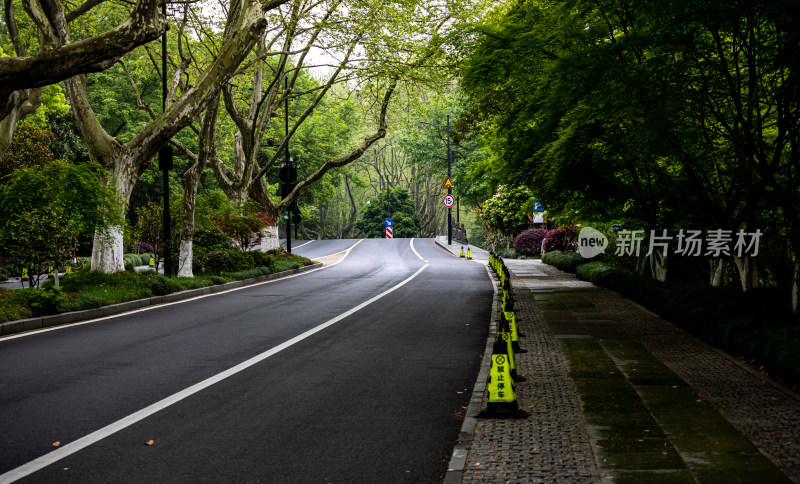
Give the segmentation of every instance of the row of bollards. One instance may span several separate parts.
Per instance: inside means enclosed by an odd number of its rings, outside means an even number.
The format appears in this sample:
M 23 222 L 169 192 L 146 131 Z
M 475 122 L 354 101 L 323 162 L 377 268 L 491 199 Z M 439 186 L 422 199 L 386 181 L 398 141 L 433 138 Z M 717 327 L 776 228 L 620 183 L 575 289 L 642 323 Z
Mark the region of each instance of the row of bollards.
M 28 279 L 28 269 L 23 266 L 21 273 L 21 279 Z M 54 277 L 54 270 L 53 266 L 48 266 L 47 273 L 49 277 Z M 68 275 L 72 273 L 72 269 L 70 265 L 66 265 L 64 273 Z M 85 260 L 82 265 L 75 270 L 81 270 L 86 265 Z
M 490 265 L 496 276 L 502 289 L 500 316 L 497 322 L 497 336 L 492 348 L 491 363 L 487 387 L 487 406 L 476 417 L 481 418 L 528 418 L 529 413 L 519 408 L 516 397 L 515 386 L 516 382 L 525 381 L 525 377 L 518 374 L 515 362 L 514 354 L 528 352 L 520 347 L 519 337 L 524 337 L 518 330 L 514 303 L 513 290 L 511 286 L 510 273 L 502 260 L 491 251 L 489 259 Z

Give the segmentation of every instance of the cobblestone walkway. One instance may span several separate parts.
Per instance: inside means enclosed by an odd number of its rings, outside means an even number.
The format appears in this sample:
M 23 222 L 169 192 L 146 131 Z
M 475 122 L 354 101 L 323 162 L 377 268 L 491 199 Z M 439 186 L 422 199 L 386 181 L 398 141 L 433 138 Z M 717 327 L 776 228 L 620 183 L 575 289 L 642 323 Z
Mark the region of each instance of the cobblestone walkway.
M 529 418 L 522 420 L 478 420 L 462 482 L 467 483 L 601 483 L 600 474 L 594 461 L 586 428 L 582 418 L 578 397 L 570 380 L 556 340 L 536 308 L 532 292 L 525 290 L 522 279 L 512 276 L 512 285 L 520 290 L 516 291 L 518 322 L 522 333 L 527 334 L 523 344 L 530 352 L 516 355 L 518 373 L 528 379 L 515 386 L 519 407 L 531 413 Z M 534 267 L 528 266 L 530 276 L 545 275 Z

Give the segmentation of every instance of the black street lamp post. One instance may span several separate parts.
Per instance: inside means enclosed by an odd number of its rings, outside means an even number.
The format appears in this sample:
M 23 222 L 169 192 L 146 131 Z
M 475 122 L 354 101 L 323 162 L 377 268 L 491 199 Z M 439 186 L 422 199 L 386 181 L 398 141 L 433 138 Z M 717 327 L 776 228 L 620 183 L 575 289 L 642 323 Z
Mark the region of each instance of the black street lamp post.
M 285 157 L 284 163 L 279 172 L 279 177 L 282 183 L 282 199 L 287 198 L 295 188 L 297 175 L 296 169 L 292 166 L 293 160 L 289 152 L 288 138 L 289 136 L 289 121 L 288 80 L 288 75 L 286 75 L 284 87 L 286 95 L 285 102 L 285 134 L 286 138 Z M 284 215 L 286 222 L 286 250 L 290 255 L 292 251 L 291 244 L 291 230 L 292 220 L 296 207 L 296 202 L 285 208 Z
M 172 252 L 170 244 L 171 232 L 171 223 L 169 201 L 169 172 L 173 167 L 173 155 L 171 147 L 167 144 L 159 150 L 159 169 L 162 170 L 163 180 L 163 236 L 164 258 L 164 274 L 168 276 L 172 274 Z M 166 112 L 167 100 L 167 29 L 162 36 L 162 112 Z M 167 18 L 167 1 L 162 2 L 162 13 L 165 19 Z
M 420 121 L 420 124 L 424 124 L 435 127 L 447 127 L 447 139 L 446 143 L 447 149 L 447 174 L 448 180 L 451 180 L 451 164 L 450 131 L 449 113 L 447 116 L 447 125 L 438 125 L 427 122 Z M 447 241 L 448 245 L 452 245 L 452 211 L 451 207 L 447 207 L 448 223 L 447 221 L 448 229 L 448 234 Z M 448 185 L 448 195 L 452 195 L 452 188 Z

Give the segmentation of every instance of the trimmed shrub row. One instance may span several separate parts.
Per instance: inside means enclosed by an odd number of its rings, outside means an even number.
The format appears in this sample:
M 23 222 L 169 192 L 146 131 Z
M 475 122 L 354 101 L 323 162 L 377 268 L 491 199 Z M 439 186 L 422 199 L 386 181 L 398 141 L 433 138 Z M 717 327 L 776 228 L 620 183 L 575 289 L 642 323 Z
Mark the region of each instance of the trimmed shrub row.
M 551 251 L 553 252 L 546 252 L 542 257 L 542 261 L 559 269 L 566 272 L 575 272 L 576 267 L 584 262 L 584 258 L 578 253 L 572 252 Z
M 194 254 L 193 261 L 193 273 L 198 274 L 208 274 L 219 275 L 230 272 L 245 271 L 253 268 L 264 267 L 268 268 L 272 273 L 277 271 L 275 259 L 272 255 L 259 251 L 245 251 L 235 248 L 230 248 L 226 249 L 219 249 L 208 251 L 199 250 Z

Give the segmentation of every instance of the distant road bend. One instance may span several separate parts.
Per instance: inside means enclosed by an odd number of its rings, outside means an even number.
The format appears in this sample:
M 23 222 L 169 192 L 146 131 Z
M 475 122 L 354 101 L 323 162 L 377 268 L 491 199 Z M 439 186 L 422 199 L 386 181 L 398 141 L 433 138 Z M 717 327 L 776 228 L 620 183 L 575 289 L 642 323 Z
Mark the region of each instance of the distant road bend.
M 490 319 L 492 287 L 483 264 L 452 257 L 428 239 L 370 239 L 299 242 L 294 251 L 314 259 L 349 249 L 341 263 L 287 278 L 68 327 L 0 339 L 0 482 L 303 482 L 440 482 L 445 472 L 480 363 Z

